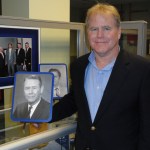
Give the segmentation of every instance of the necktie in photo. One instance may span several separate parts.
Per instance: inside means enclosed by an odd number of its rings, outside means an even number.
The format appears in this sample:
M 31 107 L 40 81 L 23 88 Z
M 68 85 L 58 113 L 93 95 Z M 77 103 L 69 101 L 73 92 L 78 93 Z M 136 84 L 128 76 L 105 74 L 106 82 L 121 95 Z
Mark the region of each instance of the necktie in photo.
M 27 118 L 30 118 L 30 114 L 31 112 L 32 106 L 29 106 L 27 116 Z
M 59 88 L 55 88 L 55 95 L 58 97 L 60 97 L 60 89 Z

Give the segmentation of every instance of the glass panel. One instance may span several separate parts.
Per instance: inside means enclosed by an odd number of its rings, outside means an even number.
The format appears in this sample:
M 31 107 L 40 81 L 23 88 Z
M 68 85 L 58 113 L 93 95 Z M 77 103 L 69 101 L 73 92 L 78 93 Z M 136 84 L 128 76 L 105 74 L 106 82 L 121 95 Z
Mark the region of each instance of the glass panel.
M 150 28 L 147 33 L 147 41 L 146 52 L 146 56 L 149 60 L 150 58 Z
M 37 145 L 34 147 L 30 149 L 35 150 L 75 150 L 74 145 L 74 134 L 72 134 L 64 136 L 52 141 L 45 143 Z
M 14 140 L 25 136 L 29 134 L 24 134 L 28 132 L 22 132 L 25 130 L 22 130 L 23 124 L 18 122 L 13 122 L 10 117 L 11 104 L 12 100 L 12 88 L 8 89 L 1 89 L 0 92 L 1 97 L 0 102 L 1 100 L 0 119 L 0 144 Z
M 0 145 L 5 143 L 19 139 L 23 137 L 25 137 L 41 132 L 48 130 L 52 130 L 56 128 L 60 127 L 66 124 L 70 124 L 76 122 L 74 117 L 70 117 L 60 121 L 54 123 L 48 124 L 50 123 L 41 123 L 37 124 L 31 123 L 26 123 L 26 124 L 19 122 L 13 122 L 10 117 L 11 104 L 12 98 L 12 92 L 13 92 L 12 88 L 7 88 L 9 89 L 1 89 L 0 92 Z M 55 141 L 47 143 L 43 143 L 43 144 L 36 146 L 39 147 L 41 149 L 44 147 L 51 147 L 57 145 L 58 148 L 62 147 L 60 148 L 66 147 L 67 149 L 64 150 L 68 150 L 68 146 L 69 148 L 70 146 L 70 141 L 71 139 L 73 145 L 74 138 L 74 134 L 71 134 L 71 135 L 60 138 Z M 57 150 L 56 148 L 55 150 Z
M 41 44 L 40 53 L 41 57 L 40 59 L 40 63 L 61 63 L 70 64 L 70 61 L 72 61 L 73 57 L 77 58 L 77 50 L 78 52 L 77 45 L 77 30 L 58 29 L 43 28 L 41 30 Z
M 40 57 L 40 63 L 65 63 L 67 66 L 68 69 L 70 64 L 76 57 L 77 59 L 78 47 L 77 48 L 78 41 L 78 30 L 59 29 L 44 28 L 41 28 L 41 36 Z M 68 73 L 69 74 L 69 70 Z M 67 76 L 69 77 L 69 75 Z
M 130 29 L 122 29 L 122 33 L 120 41 L 121 48 L 122 48 L 134 54 L 137 54 L 137 44 L 138 40 L 137 42 L 138 36 L 138 30 Z

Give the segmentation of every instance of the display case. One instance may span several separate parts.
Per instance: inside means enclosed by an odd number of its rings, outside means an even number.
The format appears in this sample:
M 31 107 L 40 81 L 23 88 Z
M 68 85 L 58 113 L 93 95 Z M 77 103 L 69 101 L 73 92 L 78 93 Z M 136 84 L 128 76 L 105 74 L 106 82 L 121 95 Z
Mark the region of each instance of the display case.
M 73 60 L 82 55 L 88 52 L 85 45 L 84 28 L 85 28 L 84 24 L 80 23 L 56 22 L 52 21 L 40 20 L 29 19 L 19 18 L 15 18 L 0 16 L 0 26 L 6 26 L 11 28 L 9 35 L 5 31 L 5 37 L 8 40 L 7 35 L 11 40 L 13 35 L 14 47 L 16 48 L 18 39 L 23 43 L 23 48 L 25 43 L 24 40 L 24 36 L 27 37 L 30 35 L 29 29 L 34 29 L 39 32 L 36 37 L 36 42 L 33 43 L 34 39 L 30 38 L 32 42 L 30 42 L 32 46 L 37 45 L 37 47 L 32 47 L 33 51 L 31 57 L 33 59 L 37 58 L 37 61 L 34 66 L 35 69 L 31 71 L 38 71 L 38 64 L 65 64 L 68 68 L 67 72 L 67 76 L 68 80 L 67 84 L 70 85 L 69 65 Z M 49 130 L 53 130 L 52 138 L 47 138 L 49 142 L 55 140 L 49 145 L 59 145 L 62 149 L 62 144 L 59 143 L 63 141 L 68 137 L 69 141 L 75 136 L 71 134 L 75 131 L 75 125 L 72 130 L 68 132 L 69 127 L 67 125 L 67 132 L 59 136 L 55 136 L 58 132 L 60 127 L 65 124 L 69 125 L 69 122 L 73 123 L 76 119 L 76 115 L 71 116 L 71 117 L 57 123 L 51 124 L 46 123 L 40 124 L 40 128 L 36 129 L 32 125 L 28 123 L 26 124 L 18 122 L 15 122 L 10 119 L 10 115 L 12 104 L 13 87 L 14 83 L 9 82 L 10 77 L 13 82 L 13 76 L 8 76 L 0 78 L 0 82 L 4 80 L 8 81 L 6 85 L 4 81 L 0 86 L 0 97 L 1 95 L 0 103 L 1 107 L 0 108 L 0 149 L 12 149 L 12 142 L 16 145 L 17 149 L 21 149 L 26 148 L 25 149 L 33 147 L 43 142 L 43 135 L 34 137 L 41 137 L 37 141 L 33 136 L 31 139 L 27 140 L 32 134 L 39 133 L 48 132 L 49 137 Z M 20 37 L 15 37 L 20 33 L 15 32 L 16 36 L 11 34 L 13 28 L 16 30 L 21 28 L 23 30 L 27 28 L 26 34 L 23 34 L 20 40 Z M 27 143 L 22 142 L 17 140 L 21 140 L 24 139 Z M 6 44 L 6 39 L 3 40 L 4 36 L 2 36 L 1 38 Z M 32 139 L 31 146 L 28 142 Z M 18 143 L 22 143 L 20 147 Z M 42 146 L 47 147 L 47 144 Z M 54 129 L 58 129 L 57 131 Z
M 47 150 L 51 146 L 57 145 L 59 150 L 62 149 L 67 150 L 68 147 L 65 149 L 65 146 L 61 143 L 66 143 L 63 141 L 69 141 L 69 149 L 71 150 L 71 144 L 74 139 L 74 135 L 76 128 L 76 115 L 56 123 L 52 124 L 45 123 L 41 125 L 39 129 L 35 130 L 33 125 L 28 123 L 26 124 L 18 122 L 13 122 L 10 118 L 10 114 L 12 103 L 12 99 L 13 83 L 6 84 L 5 86 L 5 82 L 0 88 L 0 149 L 7 150 L 15 149 L 19 150 L 28 149 L 43 149 L 47 147 Z M 85 24 L 80 23 L 58 22 L 42 20 L 27 19 L 21 18 L 15 18 L 5 17 L 1 16 L 0 19 L 0 25 L 13 27 L 34 28 L 38 29 L 39 32 L 37 45 L 39 45 L 37 51 L 36 56 L 33 53 L 32 57 L 39 57 L 36 65 L 38 69 L 38 64 L 56 64 L 54 63 L 62 64 L 60 63 L 66 64 L 68 69 L 67 73 L 68 81 L 68 85 L 70 85 L 70 77 L 69 70 L 70 64 L 74 59 L 87 53 L 91 50 L 87 48 L 85 40 Z M 145 57 L 146 53 L 147 23 L 144 21 L 132 21 L 130 22 L 121 22 L 122 36 L 120 42 L 120 46 L 125 49 L 131 52 Z M 1 82 L 4 78 L 8 78 L 10 77 L 1 78 Z M 35 70 L 33 71 L 39 71 Z

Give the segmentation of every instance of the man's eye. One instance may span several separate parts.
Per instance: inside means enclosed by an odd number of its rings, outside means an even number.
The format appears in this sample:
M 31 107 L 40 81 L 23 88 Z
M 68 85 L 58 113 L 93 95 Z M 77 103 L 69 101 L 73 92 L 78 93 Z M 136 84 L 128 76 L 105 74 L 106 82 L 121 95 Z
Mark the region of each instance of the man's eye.
M 97 28 L 90 28 L 90 31 L 97 31 L 99 29 Z
M 25 87 L 25 90 L 29 90 L 30 88 L 29 87 Z
M 36 85 L 35 87 L 32 87 L 32 89 L 37 89 Z
M 107 30 L 105 31 L 110 30 L 111 30 L 111 27 L 105 26 L 107 27 L 103 27 L 103 30 Z

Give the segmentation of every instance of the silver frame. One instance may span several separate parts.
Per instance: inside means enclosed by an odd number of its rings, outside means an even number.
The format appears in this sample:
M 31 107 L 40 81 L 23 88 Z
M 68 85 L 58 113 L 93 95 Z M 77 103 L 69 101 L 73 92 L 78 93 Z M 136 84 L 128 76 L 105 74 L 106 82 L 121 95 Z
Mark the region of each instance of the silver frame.
M 146 55 L 146 47 L 147 31 L 147 22 L 145 21 L 123 21 L 125 22 L 121 22 L 121 29 L 133 29 L 138 31 L 138 35 L 137 48 L 137 55 L 139 55 L 145 57 Z

